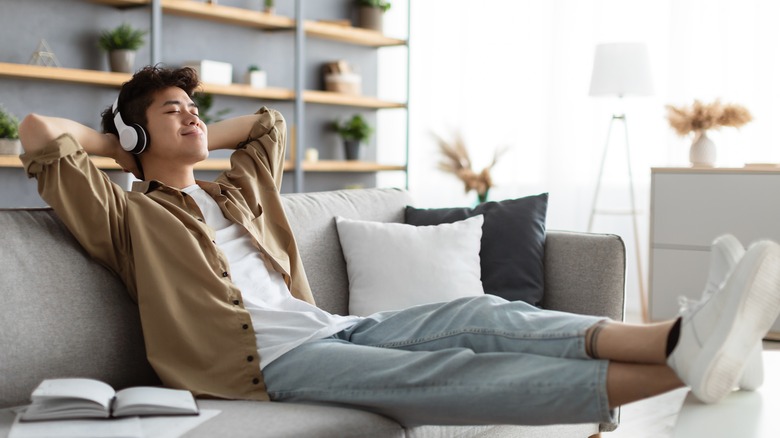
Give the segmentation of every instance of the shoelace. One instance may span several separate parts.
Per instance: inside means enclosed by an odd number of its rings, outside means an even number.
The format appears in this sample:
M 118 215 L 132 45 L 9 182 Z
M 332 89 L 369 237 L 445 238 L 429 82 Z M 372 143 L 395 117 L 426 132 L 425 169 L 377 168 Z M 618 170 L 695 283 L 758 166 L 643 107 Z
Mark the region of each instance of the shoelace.
M 695 300 L 688 298 L 685 296 L 678 296 L 677 298 L 679 310 L 679 315 L 682 315 L 691 311 L 700 304 L 701 300 Z

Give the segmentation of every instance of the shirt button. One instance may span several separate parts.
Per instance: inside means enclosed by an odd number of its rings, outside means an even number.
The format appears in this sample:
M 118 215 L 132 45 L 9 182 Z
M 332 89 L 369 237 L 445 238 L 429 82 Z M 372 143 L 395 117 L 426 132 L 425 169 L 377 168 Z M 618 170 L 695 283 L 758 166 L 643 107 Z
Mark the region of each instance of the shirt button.
M 251 356 L 247 356 L 247 360 L 248 362 L 252 362 L 254 359 L 254 357 L 250 355 Z
M 239 305 L 240 301 L 238 300 L 234 300 L 232 301 L 234 305 Z
M 247 330 L 249 326 L 247 325 L 249 324 L 243 324 L 242 327 L 244 330 Z
M 198 217 L 197 220 L 201 222 L 205 221 L 204 220 L 203 218 Z
M 228 277 L 229 273 L 228 275 L 228 272 L 223 272 L 222 275 L 222 277 Z
M 256 385 L 259 384 L 259 380 L 258 378 L 254 378 L 252 381 L 252 383 Z

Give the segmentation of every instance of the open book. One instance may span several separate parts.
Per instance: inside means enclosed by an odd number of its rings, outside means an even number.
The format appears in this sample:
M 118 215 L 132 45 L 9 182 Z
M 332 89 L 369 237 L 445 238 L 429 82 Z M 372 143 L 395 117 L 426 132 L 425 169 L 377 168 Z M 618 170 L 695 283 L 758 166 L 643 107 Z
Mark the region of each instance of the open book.
M 32 403 L 22 415 L 20 420 L 27 421 L 80 418 L 100 418 L 153 415 L 196 415 L 200 412 L 194 398 L 189 391 L 154 387 L 134 387 L 116 391 L 109 385 L 98 380 L 83 378 L 60 378 L 58 379 L 45 379 L 33 392 L 31 398 Z

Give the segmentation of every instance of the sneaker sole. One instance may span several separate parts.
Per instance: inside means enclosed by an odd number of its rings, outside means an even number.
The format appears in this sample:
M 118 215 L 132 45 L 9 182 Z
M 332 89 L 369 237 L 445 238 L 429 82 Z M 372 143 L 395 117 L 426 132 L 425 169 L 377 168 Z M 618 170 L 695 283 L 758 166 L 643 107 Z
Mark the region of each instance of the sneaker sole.
M 699 384 L 693 386 L 698 388 L 697 398 L 706 403 L 713 403 L 719 401 L 735 388 L 746 364 L 745 359 L 754 347 L 756 342 L 763 338 L 776 319 L 780 310 L 780 246 L 771 242 L 760 242 L 755 246 L 762 246 L 761 250 L 751 252 L 757 260 L 754 268 L 750 271 L 751 281 L 745 286 L 746 290 L 735 298 L 736 302 L 729 303 L 732 314 L 724 317 L 724 321 L 731 321 L 727 324 L 719 324 L 712 336 L 713 339 L 726 339 L 721 343 L 712 342 L 704 348 L 693 368 L 703 370 Z

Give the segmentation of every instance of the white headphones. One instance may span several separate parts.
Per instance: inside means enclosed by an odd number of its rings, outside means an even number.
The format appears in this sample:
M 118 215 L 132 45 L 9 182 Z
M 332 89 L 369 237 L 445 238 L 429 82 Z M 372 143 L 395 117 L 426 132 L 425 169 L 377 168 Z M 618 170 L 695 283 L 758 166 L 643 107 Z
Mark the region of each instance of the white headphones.
M 114 115 L 114 123 L 117 130 L 121 147 L 126 151 L 136 154 L 142 153 L 148 145 L 148 136 L 143 128 L 137 124 L 132 124 L 129 126 L 123 121 L 118 108 L 118 96 L 117 98 L 112 106 L 112 111 Z

